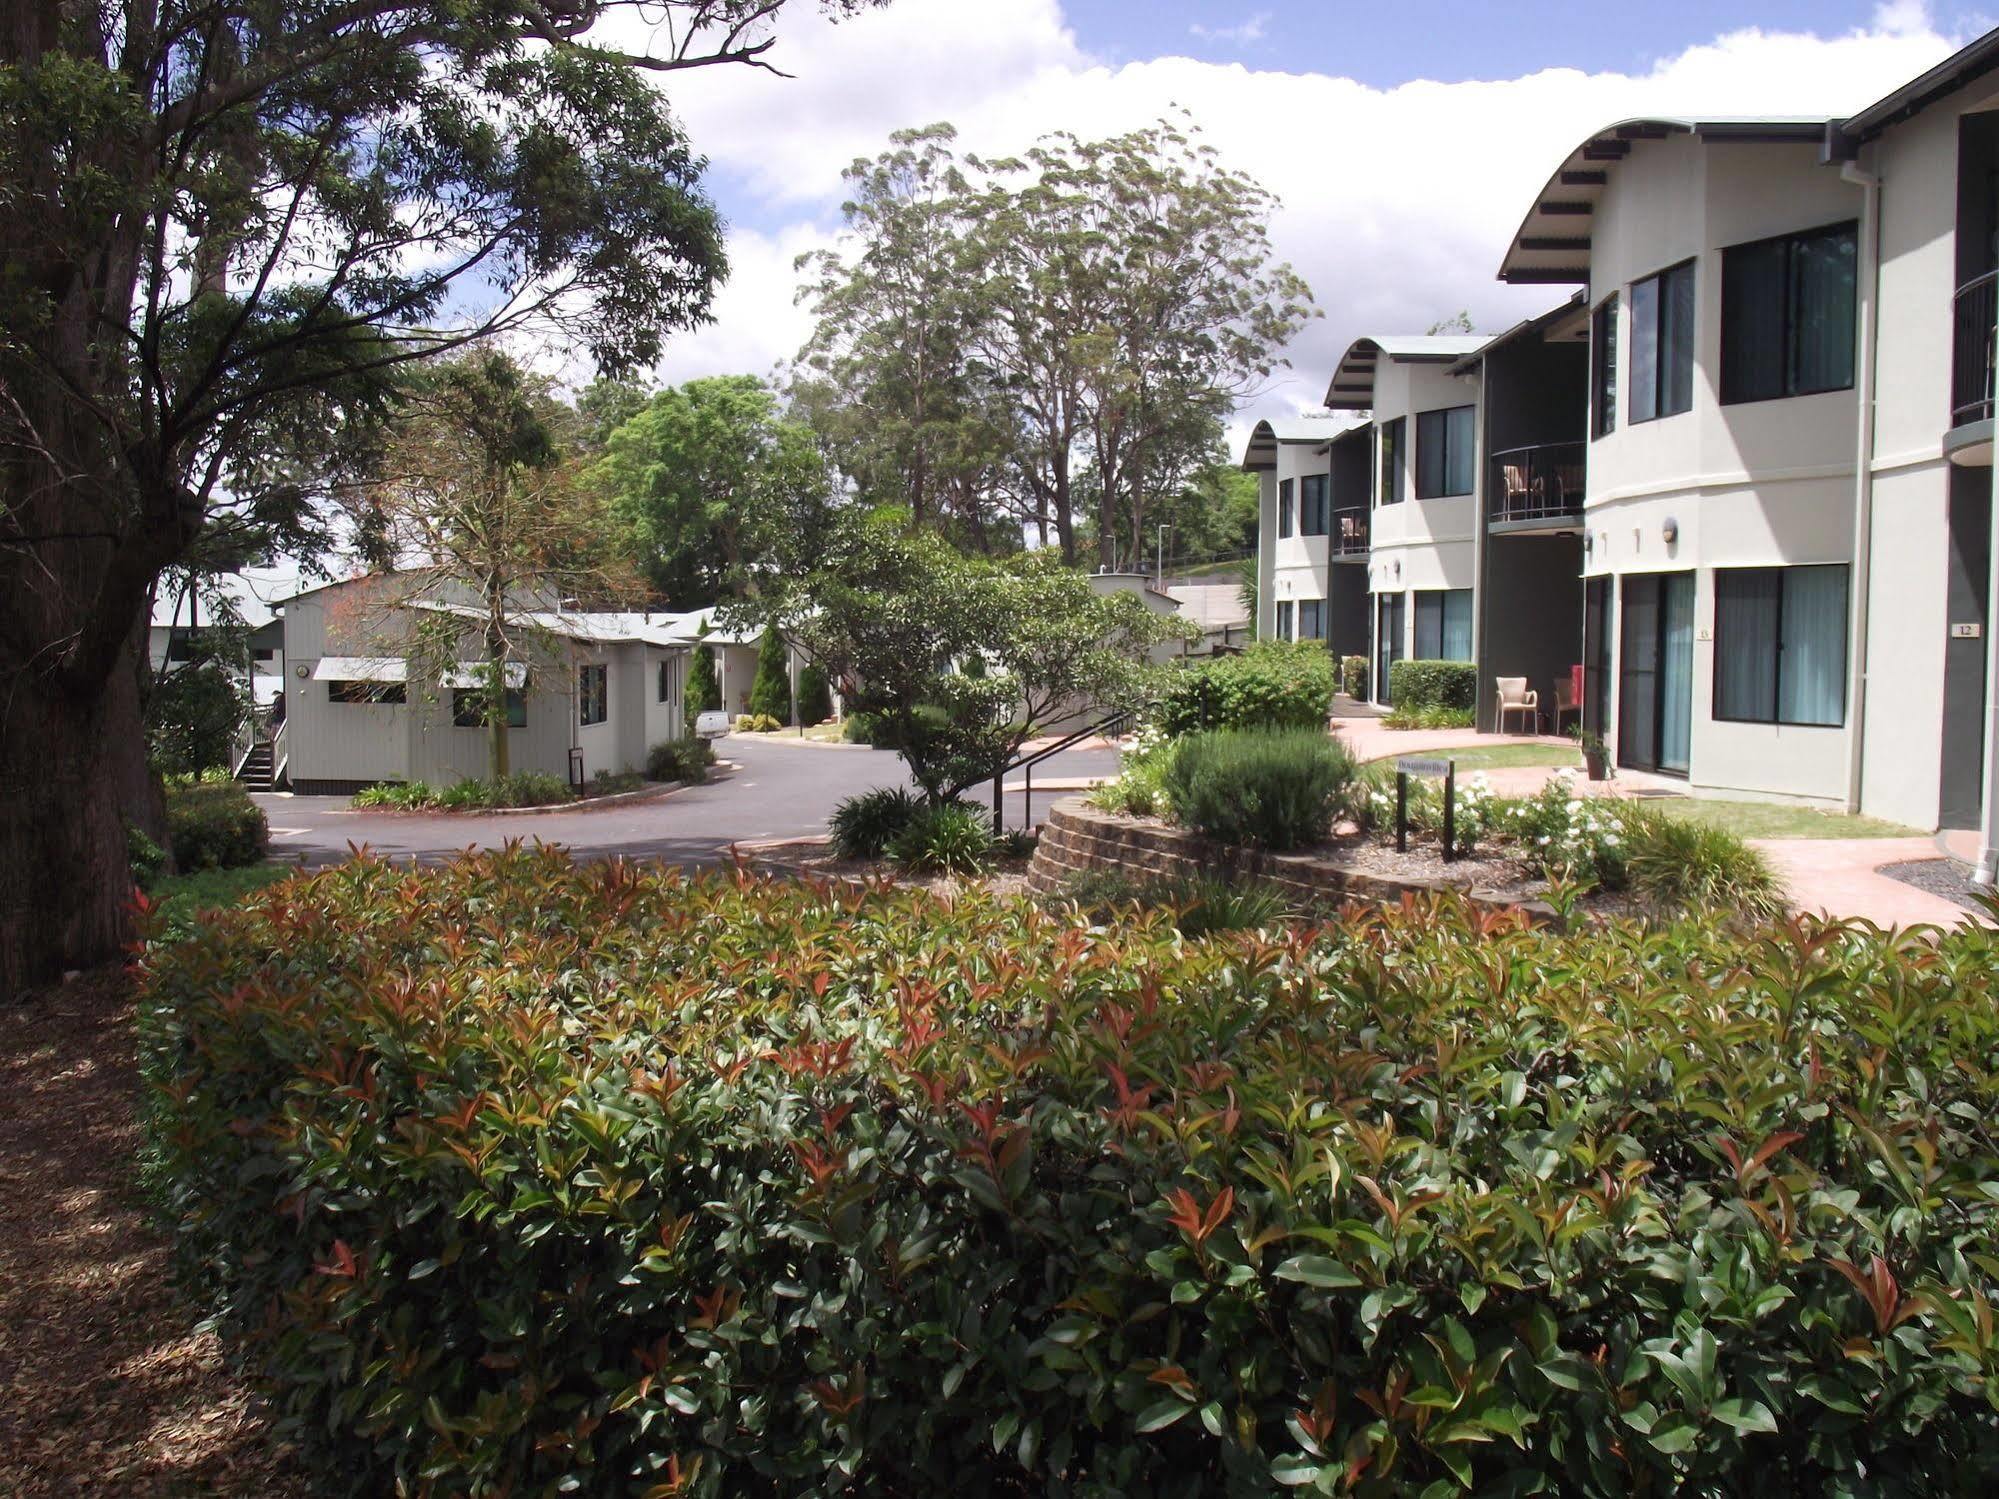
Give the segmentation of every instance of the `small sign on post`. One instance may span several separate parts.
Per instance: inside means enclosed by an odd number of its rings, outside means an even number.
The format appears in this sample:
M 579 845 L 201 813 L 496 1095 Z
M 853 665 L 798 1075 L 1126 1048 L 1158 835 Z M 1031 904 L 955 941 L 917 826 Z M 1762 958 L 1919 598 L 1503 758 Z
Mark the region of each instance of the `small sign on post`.
M 1397 758 L 1396 845 L 1398 852 L 1407 852 L 1408 814 L 1408 783 L 1410 775 L 1443 777 L 1443 823 L 1442 827 L 1443 859 L 1446 864 L 1455 860 L 1455 766 L 1452 760 L 1414 757 Z

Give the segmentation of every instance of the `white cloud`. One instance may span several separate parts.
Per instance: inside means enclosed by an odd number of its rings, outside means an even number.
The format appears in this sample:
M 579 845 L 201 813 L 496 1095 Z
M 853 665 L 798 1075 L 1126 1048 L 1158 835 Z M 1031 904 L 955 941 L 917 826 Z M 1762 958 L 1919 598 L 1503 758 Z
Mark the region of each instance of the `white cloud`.
M 1268 10 L 1253 14 L 1241 23 L 1231 26 L 1212 27 L 1199 23 L 1190 24 L 1189 31 L 1196 38 L 1216 43 L 1244 45 L 1261 41 L 1266 37 L 1271 14 Z
M 735 275 L 717 306 L 718 326 L 676 340 L 660 371 L 669 380 L 731 368 L 764 373 L 803 341 L 791 259 L 837 230 L 843 166 L 882 150 L 892 129 L 951 119 L 967 151 L 1006 153 L 1057 127 L 1099 134 L 1138 126 L 1176 104 L 1187 107 L 1229 161 L 1253 174 L 1283 202 L 1271 228 L 1277 251 L 1305 276 L 1326 314 L 1294 342 L 1292 365 L 1255 404 L 1257 414 L 1316 409 L 1337 355 L 1362 333 L 1419 331 L 1464 307 L 1480 328 L 1496 330 L 1554 303 L 1563 289 L 1501 287 L 1493 275 L 1527 205 L 1570 149 L 1603 124 L 1639 114 L 1831 114 L 1855 111 L 1942 58 L 1951 48 L 1922 5 L 1893 0 L 1865 30 L 1824 38 L 1744 28 L 1630 74 L 1552 68 L 1521 78 L 1447 83 L 1415 80 L 1386 90 L 1310 69 L 1311 56 L 1285 71 L 1167 56 L 1112 67 L 1084 54 L 1056 0 L 899 0 L 838 27 L 814 19 L 790 27 L 774 57 L 794 79 L 718 69 L 678 77 L 670 86 L 698 147 L 709 154 L 739 223 L 730 240 Z

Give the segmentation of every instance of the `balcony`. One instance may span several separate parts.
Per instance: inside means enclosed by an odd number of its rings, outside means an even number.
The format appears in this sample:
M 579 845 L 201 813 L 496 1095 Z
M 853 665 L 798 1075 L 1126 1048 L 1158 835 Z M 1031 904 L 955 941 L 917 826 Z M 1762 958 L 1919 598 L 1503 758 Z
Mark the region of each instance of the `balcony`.
M 1370 544 L 1369 511 L 1366 507 L 1351 507 L 1331 512 L 1328 545 L 1329 559 L 1335 561 L 1365 562 L 1369 554 Z
M 1488 525 L 1491 532 L 1515 534 L 1558 534 L 1581 531 L 1585 481 L 1585 446 L 1581 441 L 1520 447 L 1493 453 L 1488 483 Z
M 1950 428 L 1944 439 L 1944 450 L 1954 463 L 1988 465 L 1992 462 L 1995 349 L 1995 317 L 1999 317 L 1999 271 L 1990 271 L 1963 285 L 1955 294 Z

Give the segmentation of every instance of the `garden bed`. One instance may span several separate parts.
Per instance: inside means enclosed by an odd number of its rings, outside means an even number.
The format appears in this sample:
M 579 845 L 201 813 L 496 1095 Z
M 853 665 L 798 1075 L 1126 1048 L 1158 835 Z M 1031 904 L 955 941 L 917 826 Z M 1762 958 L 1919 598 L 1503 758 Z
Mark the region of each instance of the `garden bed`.
M 1030 889 L 1030 859 L 1005 860 L 984 874 L 973 876 L 903 872 L 889 859 L 846 858 L 835 852 L 828 837 L 820 836 L 759 845 L 740 850 L 754 866 L 778 873 L 811 878 L 842 880 L 862 884 L 880 881 L 948 896 L 970 889 L 979 889 L 1002 895 L 1019 894 Z

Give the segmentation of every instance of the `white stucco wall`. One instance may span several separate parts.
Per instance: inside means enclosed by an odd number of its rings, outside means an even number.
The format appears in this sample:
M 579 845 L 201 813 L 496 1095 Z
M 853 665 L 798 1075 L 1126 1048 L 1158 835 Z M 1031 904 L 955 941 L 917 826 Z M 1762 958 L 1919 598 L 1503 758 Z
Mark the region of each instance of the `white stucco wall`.
M 1475 486 L 1473 494 L 1423 500 L 1415 498 L 1418 415 L 1423 412 L 1479 404 L 1479 379 L 1477 375 L 1452 376 L 1444 363 L 1397 363 L 1384 357 L 1375 373 L 1376 472 L 1379 468 L 1379 431 L 1386 422 L 1406 418 L 1400 503 L 1378 503 L 1372 512 L 1368 579 L 1371 594 L 1391 594 L 1415 590 L 1475 588 L 1476 582 L 1475 544 L 1484 466 L 1482 459 L 1474 465 Z

